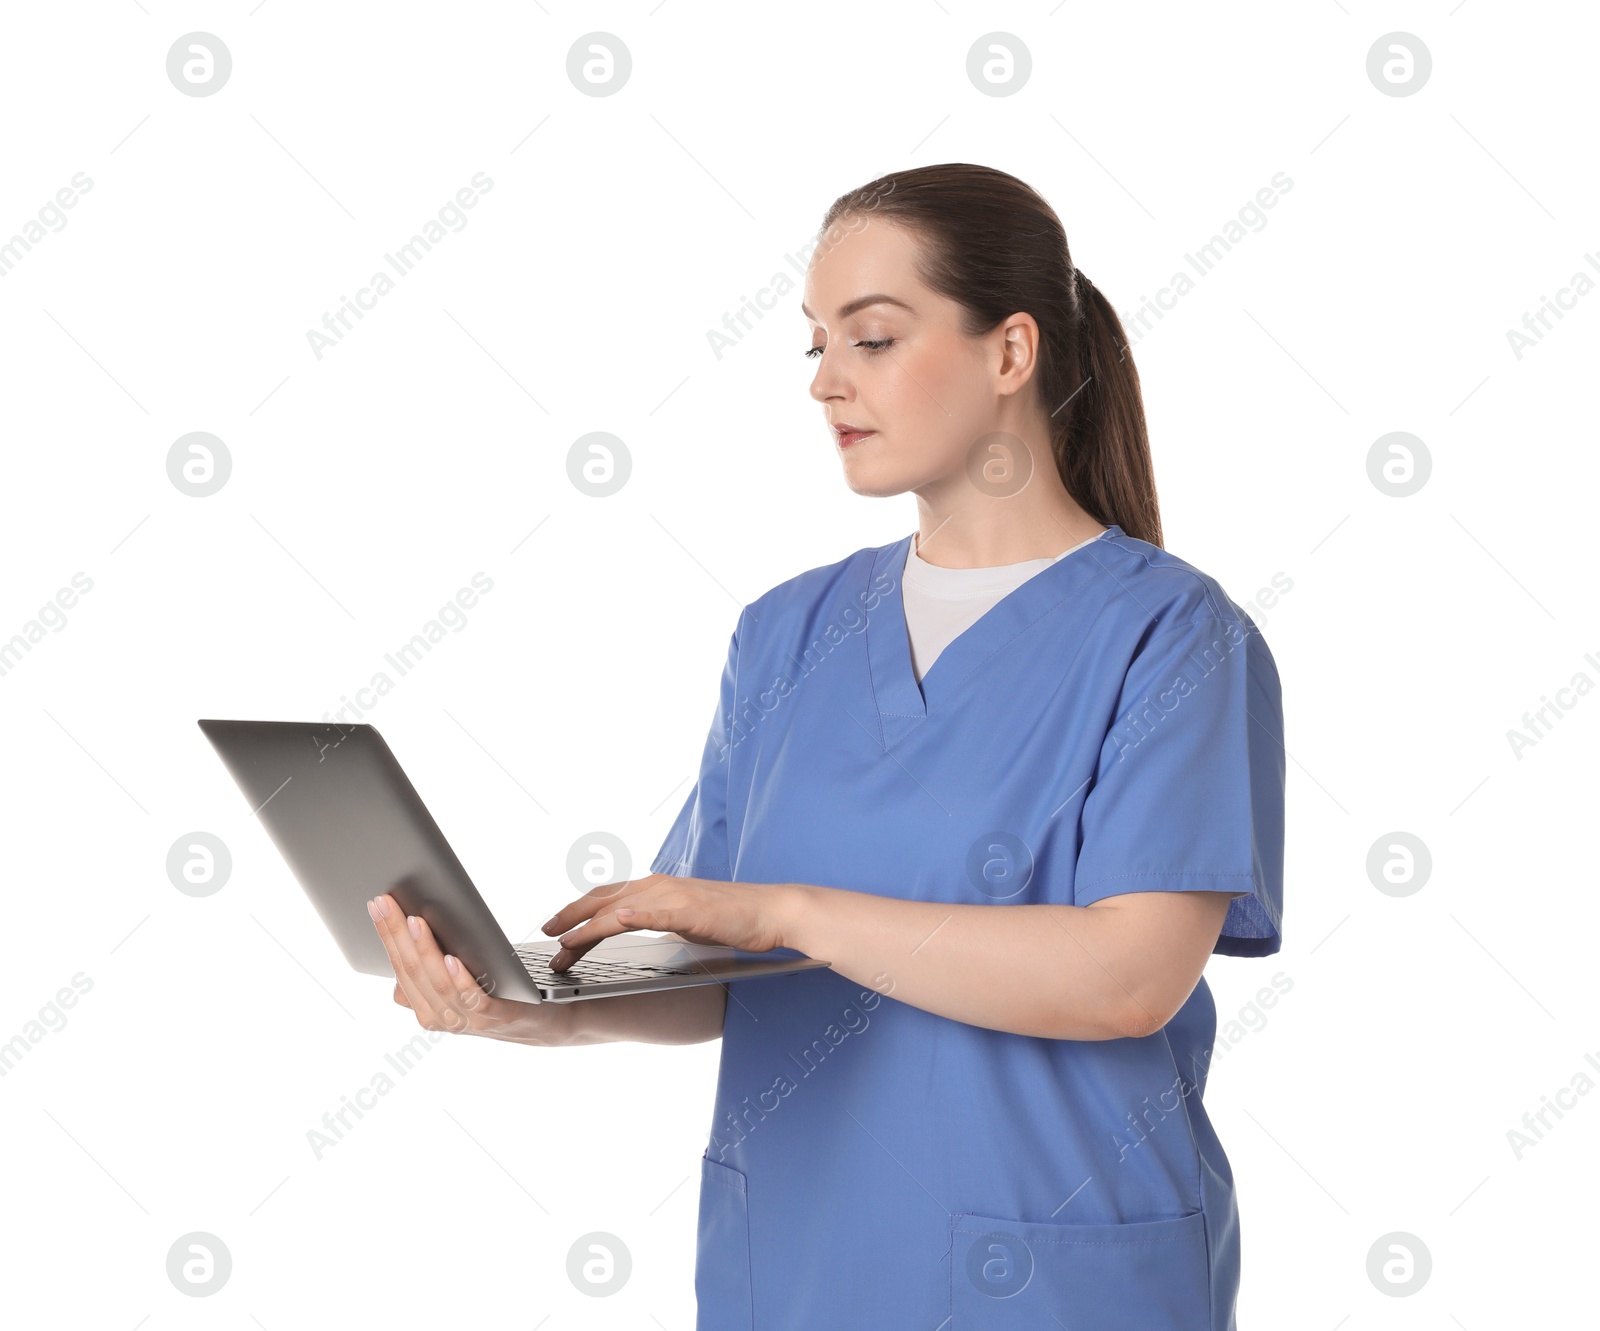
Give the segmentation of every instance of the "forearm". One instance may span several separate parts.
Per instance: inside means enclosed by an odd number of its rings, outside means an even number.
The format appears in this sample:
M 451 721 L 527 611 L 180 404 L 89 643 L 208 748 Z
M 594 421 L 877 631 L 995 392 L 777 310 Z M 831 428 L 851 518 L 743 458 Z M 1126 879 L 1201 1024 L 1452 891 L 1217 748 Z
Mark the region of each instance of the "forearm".
M 540 1015 L 558 1018 L 554 1025 L 542 1021 L 537 1037 L 527 1042 L 550 1047 L 566 1047 L 626 1041 L 657 1044 L 680 1045 L 709 1041 L 721 1036 L 726 1002 L 726 986 L 709 983 L 651 992 L 567 1003 L 538 1005 Z
M 862 985 L 938 1015 L 990 1029 L 1059 1039 L 1102 1040 L 1142 1033 L 1150 1023 L 1138 993 L 1138 965 L 1114 911 L 1061 905 L 957 905 L 902 900 L 842 889 L 790 884 L 794 905 L 782 944 L 829 962 L 832 970 Z

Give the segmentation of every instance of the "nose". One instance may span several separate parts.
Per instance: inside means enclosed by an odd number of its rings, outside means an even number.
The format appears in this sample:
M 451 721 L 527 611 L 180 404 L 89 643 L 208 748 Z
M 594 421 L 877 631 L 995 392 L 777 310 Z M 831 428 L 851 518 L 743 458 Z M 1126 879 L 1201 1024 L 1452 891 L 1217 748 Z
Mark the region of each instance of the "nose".
M 809 388 L 810 395 L 817 401 L 823 403 L 834 400 L 847 401 L 853 397 L 853 390 L 837 368 L 827 349 L 824 349 L 818 360 L 817 369 Z

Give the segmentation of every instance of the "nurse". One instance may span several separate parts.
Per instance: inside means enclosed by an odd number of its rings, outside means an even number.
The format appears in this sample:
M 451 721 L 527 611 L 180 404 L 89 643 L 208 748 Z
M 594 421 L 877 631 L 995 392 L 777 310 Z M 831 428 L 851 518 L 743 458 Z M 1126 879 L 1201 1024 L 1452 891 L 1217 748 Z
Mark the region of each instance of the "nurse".
M 791 976 L 578 1005 L 526 1006 L 487 996 L 440 956 L 423 922 L 377 921 L 402 977 L 395 994 L 423 1024 L 551 1046 L 613 1039 L 722 1040 L 719 1082 L 700 1176 L 697 1331 L 1044 1329 L 1080 1331 L 1234 1331 L 1243 1234 L 1230 1165 L 1203 1106 L 1217 1015 L 1202 971 L 1210 954 L 1265 957 L 1280 949 L 1285 757 L 1278 673 L 1261 632 L 1215 580 L 1164 550 L 1138 379 L 1114 308 L 1073 263 L 1059 218 L 1029 186 L 999 171 L 953 163 L 894 173 L 843 195 L 828 210 L 803 292 L 817 400 L 851 490 L 867 496 L 915 495 L 916 530 L 781 582 L 738 614 L 696 782 L 645 878 L 601 887 L 564 906 L 544 928 L 561 937 L 560 970 L 608 935 L 641 928 L 754 950 L 793 948 L 831 966 Z

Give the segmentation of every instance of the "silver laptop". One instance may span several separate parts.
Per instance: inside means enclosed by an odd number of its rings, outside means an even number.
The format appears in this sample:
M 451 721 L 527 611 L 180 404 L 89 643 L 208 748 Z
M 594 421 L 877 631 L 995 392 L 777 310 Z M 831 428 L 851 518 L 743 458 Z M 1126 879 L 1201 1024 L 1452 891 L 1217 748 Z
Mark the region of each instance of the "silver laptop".
M 373 896 L 388 892 L 407 914 L 425 918 L 443 949 L 459 958 L 489 994 L 527 1002 L 570 1001 L 791 973 L 828 965 L 791 949 L 757 952 L 685 942 L 673 935 L 628 932 L 603 939 L 563 972 L 552 971 L 547 963 L 561 948 L 553 939 L 514 944 L 506 937 L 379 732 L 370 725 L 203 719 L 198 722 L 354 970 L 394 980 L 394 969 L 364 903 Z M 574 889 L 560 904 L 582 893 Z

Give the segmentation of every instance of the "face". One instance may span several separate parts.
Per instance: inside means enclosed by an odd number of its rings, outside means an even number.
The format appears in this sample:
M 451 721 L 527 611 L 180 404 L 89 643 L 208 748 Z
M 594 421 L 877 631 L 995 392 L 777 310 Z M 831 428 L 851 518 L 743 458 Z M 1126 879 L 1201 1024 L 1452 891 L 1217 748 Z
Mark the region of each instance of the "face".
M 968 456 L 976 441 L 998 429 L 1014 429 L 1019 392 L 1031 376 L 1038 329 L 1030 315 L 1017 314 L 989 333 L 972 339 L 961 332 L 961 306 L 923 285 L 915 273 L 919 242 L 913 232 L 879 218 L 847 218 L 819 247 L 808 268 L 802 310 L 811 328 L 811 356 L 818 365 L 809 392 L 823 406 L 830 440 L 842 460 L 848 486 L 859 495 L 883 496 L 964 486 Z M 842 425 L 867 434 L 837 433 Z

